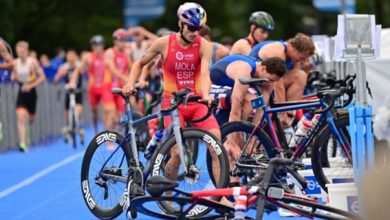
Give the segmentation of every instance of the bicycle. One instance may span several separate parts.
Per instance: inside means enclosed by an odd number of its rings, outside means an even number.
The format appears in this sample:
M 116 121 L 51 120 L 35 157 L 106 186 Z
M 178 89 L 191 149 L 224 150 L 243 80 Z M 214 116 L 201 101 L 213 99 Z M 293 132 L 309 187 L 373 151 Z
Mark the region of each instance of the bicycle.
M 355 77 L 351 76 L 341 83 L 339 88 L 331 90 L 325 90 L 317 92 L 316 95 L 319 99 L 299 102 L 292 102 L 276 103 L 270 108 L 265 105 L 265 101 L 261 93 L 261 84 L 267 81 L 266 79 L 239 79 L 242 84 L 247 84 L 254 88 L 257 92 L 257 97 L 252 102 L 253 108 L 259 108 L 263 111 L 263 115 L 259 123 L 256 125 L 246 121 L 237 121 L 224 124 L 221 128 L 222 141 L 223 143 L 227 140 L 227 136 L 235 132 L 243 132 L 243 134 L 236 134 L 242 144 L 243 148 L 241 155 L 236 159 L 236 163 L 231 172 L 232 176 L 241 176 L 245 184 L 246 178 L 254 176 L 251 169 L 259 167 L 252 153 L 257 150 L 258 156 L 273 158 L 277 156 L 290 158 L 294 160 L 299 160 L 303 155 L 307 149 L 311 149 L 311 158 L 314 175 L 323 189 L 327 191 L 326 185 L 329 181 L 325 173 L 323 168 L 330 166 L 328 155 L 328 141 L 332 139 L 337 141 L 338 146 L 341 150 L 340 155 L 345 156 L 338 161 L 343 167 L 350 168 L 350 173 L 352 173 L 352 156 L 349 136 L 347 128 L 349 125 L 349 119 L 348 114 L 337 112 L 334 106 L 336 99 L 347 93 L 349 99 L 342 103 L 342 106 L 348 105 L 352 100 L 352 96 L 354 92 L 353 81 Z M 295 150 L 289 148 L 288 144 L 284 136 L 284 132 L 280 122 L 277 116 L 277 112 L 289 111 L 304 108 L 310 108 L 323 109 L 315 111 L 319 116 L 317 121 L 311 128 L 307 134 L 298 144 Z M 270 135 L 266 134 L 266 128 Z M 273 120 L 276 122 L 274 127 Z M 248 148 L 250 144 L 252 148 Z
M 84 91 L 82 89 L 78 89 L 65 87 L 67 95 L 68 93 L 69 95 L 69 104 L 68 117 L 67 128 L 65 136 L 65 143 L 68 143 L 70 137 L 73 148 L 77 148 L 77 138 L 76 140 L 77 132 L 80 136 L 80 144 L 84 146 L 84 139 L 85 133 L 83 129 L 82 130 L 80 124 L 80 120 L 76 107 L 76 94 L 81 93 Z
M 125 122 L 130 130 L 125 136 L 116 131 L 110 130 L 104 131 L 95 136 L 90 142 L 83 159 L 81 174 L 81 186 L 84 199 L 90 211 L 99 218 L 104 219 L 114 218 L 128 209 L 128 205 L 135 197 L 144 195 L 144 183 L 149 176 L 165 175 L 166 167 L 171 160 L 170 155 L 174 149 L 179 148 L 179 167 L 177 180 L 181 181 L 181 187 L 193 188 L 200 187 L 224 187 L 228 184 L 227 155 L 220 141 L 212 133 L 195 128 L 181 128 L 177 108 L 181 103 L 196 102 L 207 104 L 203 101 L 199 101 L 199 97 L 189 97 L 190 89 L 173 94 L 169 109 L 159 111 L 137 120 L 132 120 L 131 107 L 129 101 L 122 93 L 121 89 L 114 88 L 112 93 L 120 95 L 125 99 L 126 111 Z M 141 163 L 136 144 L 135 133 L 135 128 L 152 119 L 170 115 L 172 119 L 171 127 L 164 134 L 162 139 L 145 166 Z M 201 161 L 209 155 L 213 154 L 217 156 L 217 162 L 220 168 L 219 173 L 214 173 L 212 166 L 212 161 Z M 175 212 L 174 208 L 170 207 L 169 203 L 159 203 L 160 207 L 168 212 Z M 219 175 L 219 181 L 209 183 L 210 175 Z M 209 108 L 208 113 L 203 117 L 193 121 L 201 121 L 208 117 L 213 109 Z M 130 210 L 131 216 L 137 215 Z M 114 144 L 118 145 L 113 148 L 109 146 Z M 101 163 L 94 166 L 94 162 Z M 203 174 L 207 172 L 209 176 Z
M 342 210 L 324 205 L 313 199 L 308 197 L 299 197 L 285 191 L 283 186 L 278 183 L 275 183 L 273 177 L 278 174 L 278 170 L 286 168 L 299 182 L 303 187 L 306 187 L 306 180 L 296 172 L 294 166 L 300 167 L 304 164 L 287 159 L 281 158 L 274 158 L 266 163 L 261 163 L 262 169 L 266 169 L 263 175 L 258 175 L 250 182 L 249 186 L 187 192 L 177 189 L 178 184 L 161 176 L 154 176 L 149 179 L 146 184 L 146 189 L 150 196 L 145 196 L 139 197 L 132 201 L 131 208 L 146 215 L 161 219 L 253 219 L 246 215 L 247 210 L 251 208 L 256 208 L 256 219 L 259 220 L 263 219 L 263 214 L 265 210 L 272 211 L 276 210 L 274 206 L 283 208 L 295 213 L 311 219 L 315 217 L 326 219 L 360 219 L 360 217 Z M 180 211 L 173 213 L 164 213 L 152 210 L 148 204 L 151 202 L 160 202 L 162 201 L 168 201 L 177 205 Z M 235 207 L 230 207 L 208 198 L 209 197 L 216 197 L 227 196 L 235 197 Z M 207 215 L 197 217 L 196 213 L 206 207 L 213 209 L 214 211 Z M 165 191 L 173 191 L 177 194 L 170 196 L 161 196 Z

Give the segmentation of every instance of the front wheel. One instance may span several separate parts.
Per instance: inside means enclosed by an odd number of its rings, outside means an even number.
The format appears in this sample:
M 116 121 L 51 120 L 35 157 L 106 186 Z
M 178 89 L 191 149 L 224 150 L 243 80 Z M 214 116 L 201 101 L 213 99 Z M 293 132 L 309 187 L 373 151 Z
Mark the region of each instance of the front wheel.
M 344 114 L 335 119 L 335 131 L 327 124 L 322 128 L 313 140 L 311 144 L 312 152 L 311 160 L 313 172 L 321 187 L 327 192 L 326 184 L 330 183 L 332 178 L 338 178 L 349 179 L 353 178 L 352 158 L 351 139 L 348 131 L 349 125 L 349 118 L 348 114 Z M 335 132 L 339 133 L 339 139 Z
M 228 167 L 229 167 L 227 154 L 221 143 L 214 135 L 209 132 L 194 128 L 186 128 L 181 131 L 182 135 L 184 158 L 184 162 L 188 172 L 184 173 L 184 168 L 180 161 L 177 144 L 174 135 L 170 136 L 162 145 L 153 156 L 152 161 L 154 161 L 151 175 L 163 175 L 169 179 L 178 181 L 179 185 L 178 189 L 189 192 L 199 190 L 221 188 L 226 187 L 228 183 L 229 172 Z M 168 213 L 172 213 L 179 210 L 180 207 L 175 207 L 168 203 L 161 202 L 160 207 Z M 203 215 L 209 212 L 209 209 L 205 209 L 198 215 Z M 208 155 L 212 157 L 212 160 L 207 160 Z M 167 192 L 163 195 L 170 195 L 172 192 Z M 220 198 L 215 198 L 213 199 L 217 200 Z M 219 180 L 214 182 L 215 179 Z
M 129 168 L 132 156 L 129 144 L 123 141 L 124 137 L 119 132 L 111 130 L 107 130 L 100 133 L 93 138 L 87 148 L 83 159 L 81 171 L 81 186 L 83 197 L 89 210 L 97 217 L 101 219 L 112 219 L 121 214 L 126 201 L 128 194 L 126 193 Z

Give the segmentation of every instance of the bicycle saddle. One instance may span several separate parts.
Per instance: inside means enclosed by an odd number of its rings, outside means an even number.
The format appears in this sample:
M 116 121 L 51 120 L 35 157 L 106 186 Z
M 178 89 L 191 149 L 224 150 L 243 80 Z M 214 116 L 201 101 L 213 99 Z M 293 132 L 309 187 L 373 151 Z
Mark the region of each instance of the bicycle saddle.
M 269 81 L 268 79 L 264 78 L 258 78 L 254 79 L 252 78 L 246 78 L 240 77 L 239 80 L 241 84 L 247 85 L 254 86 L 258 84 L 260 84 L 261 86 L 261 84 Z
M 146 189 L 149 194 L 154 197 L 158 197 L 162 195 L 165 191 L 173 190 L 175 188 L 179 185 L 177 182 L 170 180 L 163 176 L 153 176 L 149 178 L 146 183 Z

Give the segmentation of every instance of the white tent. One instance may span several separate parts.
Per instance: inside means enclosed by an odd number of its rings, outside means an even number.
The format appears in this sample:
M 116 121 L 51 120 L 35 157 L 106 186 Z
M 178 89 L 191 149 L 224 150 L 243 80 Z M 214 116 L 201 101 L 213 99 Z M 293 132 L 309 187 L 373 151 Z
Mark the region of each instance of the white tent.
M 376 136 L 380 139 L 386 139 L 390 140 L 390 28 L 388 29 L 382 29 L 381 33 L 380 44 L 380 58 L 376 60 L 372 61 L 366 61 L 366 76 L 371 88 L 374 99 L 368 98 L 369 102 L 373 107 L 374 115 L 374 132 Z

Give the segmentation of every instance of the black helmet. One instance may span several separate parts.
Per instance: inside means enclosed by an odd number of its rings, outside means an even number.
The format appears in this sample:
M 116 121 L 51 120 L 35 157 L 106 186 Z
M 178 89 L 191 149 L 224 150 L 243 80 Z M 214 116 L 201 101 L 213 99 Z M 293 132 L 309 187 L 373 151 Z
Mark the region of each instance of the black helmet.
M 252 13 L 249 19 L 249 23 L 252 24 L 257 25 L 255 26 L 263 28 L 268 31 L 272 31 L 273 30 L 275 26 L 274 21 L 271 15 L 266 12 L 262 11 L 257 11 Z
M 101 35 L 95 35 L 91 38 L 90 43 L 91 44 L 97 44 L 104 45 L 105 41 L 103 36 Z

